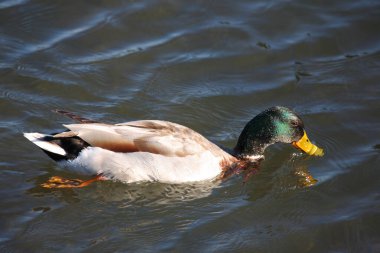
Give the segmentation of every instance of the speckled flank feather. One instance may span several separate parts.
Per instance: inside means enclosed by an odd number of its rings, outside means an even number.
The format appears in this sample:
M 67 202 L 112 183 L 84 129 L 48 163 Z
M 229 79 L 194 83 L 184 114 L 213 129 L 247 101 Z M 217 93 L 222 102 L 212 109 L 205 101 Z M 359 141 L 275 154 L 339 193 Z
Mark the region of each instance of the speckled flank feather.
M 208 151 L 184 157 L 170 157 L 159 154 L 155 154 L 147 152 L 121 153 L 114 152 L 100 148 L 94 148 L 90 147 L 82 151 L 80 155 L 76 159 L 69 161 L 61 162 L 61 166 L 66 169 L 79 173 L 92 175 L 102 173 L 102 175 L 110 179 L 113 179 L 128 183 L 142 181 L 158 181 L 168 183 L 177 183 L 192 182 L 206 180 L 213 180 L 223 171 L 219 165 L 220 159 L 215 157 L 212 153 Z

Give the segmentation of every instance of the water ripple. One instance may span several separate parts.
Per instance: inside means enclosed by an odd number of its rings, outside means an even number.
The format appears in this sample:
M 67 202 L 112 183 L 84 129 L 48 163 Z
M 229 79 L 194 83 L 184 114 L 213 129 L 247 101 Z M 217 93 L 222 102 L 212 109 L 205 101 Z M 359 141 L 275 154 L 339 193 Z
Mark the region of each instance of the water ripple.
M 83 24 L 78 24 L 74 27 L 70 29 L 61 30 L 61 31 L 57 30 L 49 36 L 51 37 L 46 39 L 42 42 L 37 44 L 33 44 L 29 45 L 24 48 L 26 54 L 36 53 L 36 52 L 45 50 L 55 46 L 55 45 L 64 41 L 67 39 L 72 39 L 79 35 L 89 31 L 92 29 L 97 28 L 104 22 L 108 14 L 107 12 L 102 12 L 90 18 L 87 18 Z
M 0 9 L 4 9 L 14 7 L 18 5 L 21 5 L 26 3 L 30 0 L 5 0 L 0 3 Z
M 263 252 L 376 252 L 378 233 L 378 213 L 379 143 L 378 139 L 380 40 L 378 29 L 380 1 L 332 1 L 327 5 L 319 1 L 191 1 L 79 1 L 68 4 L 64 1 L 0 1 L 0 132 L 1 139 L 0 216 L 8 218 L 0 220 L 0 251 L 20 252 L 33 251 L 149 252 L 153 251 L 204 252 L 220 251 Z M 59 124 L 71 121 L 49 112 L 51 108 L 63 108 L 100 121 L 116 123 L 136 119 L 161 119 L 181 123 L 198 131 L 217 143 L 233 147 L 245 123 L 264 109 L 276 105 L 292 107 L 303 119 L 310 139 L 325 149 L 326 156 L 318 158 L 305 156 L 288 145 L 276 145 L 266 150 L 266 158 L 260 170 L 244 185 L 239 176 L 222 183 L 175 185 L 147 183 L 125 185 L 117 182 L 99 182 L 83 189 L 51 190 L 41 188 L 40 184 L 55 174 L 70 177 L 80 176 L 59 171 L 56 164 L 23 138 L 22 131 L 48 132 L 63 129 Z M 318 180 L 317 184 L 300 184 L 301 177 Z

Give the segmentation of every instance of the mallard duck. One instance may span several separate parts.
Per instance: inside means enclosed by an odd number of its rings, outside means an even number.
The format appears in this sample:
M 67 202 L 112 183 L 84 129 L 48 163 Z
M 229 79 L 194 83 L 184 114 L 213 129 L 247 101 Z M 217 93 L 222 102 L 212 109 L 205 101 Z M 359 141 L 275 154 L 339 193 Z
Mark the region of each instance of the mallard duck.
M 54 134 L 24 133 L 24 136 L 40 148 L 50 157 L 59 163 L 62 168 L 77 173 L 96 176 L 90 180 L 84 181 L 78 179 L 68 180 L 58 177 L 53 177 L 42 186 L 51 188 L 56 187 L 83 187 L 95 181 L 111 179 L 128 183 L 143 181 L 156 181 L 168 183 L 181 183 L 208 180 L 214 180 L 222 177 L 228 169 L 236 166 L 241 167 L 248 162 L 254 162 L 262 158 L 265 149 L 270 145 L 278 142 L 289 143 L 309 155 L 322 156 L 323 150 L 310 142 L 304 129 L 303 121 L 291 110 L 287 108 L 276 106 L 263 111 L 247 123 L 239 137 L 236 145 L 229 153 L 192 129 L 172 122 L 157 120 L 144 120 L 115 124 L 105 124 L 90 120 L 65 111 L 56 111 L 80 122 L 76 124 L 63 125 L 69 130 Z

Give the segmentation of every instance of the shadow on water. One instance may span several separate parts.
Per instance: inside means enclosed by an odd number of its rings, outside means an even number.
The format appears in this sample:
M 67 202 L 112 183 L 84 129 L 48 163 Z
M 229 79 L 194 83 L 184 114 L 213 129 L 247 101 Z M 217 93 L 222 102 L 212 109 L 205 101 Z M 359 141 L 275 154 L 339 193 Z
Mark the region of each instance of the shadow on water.
M 35 186 L 27 191 L 27 194 L 37 197 L 42 197 L 51 194 L 58 195 L 61 201 L 68 203 L 73 203 L 78 202 L 84 199 L 96 199 L 105 202 L 118 203 L 125 203 L 125 205 L 167 205 L 171 203 L 177 203 L 185 201 L 192 201 L 192 200 L 205 198 L 211 195 L 213 191 L 219 187 L 221 187 L 220 182 L 205 182 L 186 184 L 173 185 L 154 182 L 147 182 L 127 184 L 119 182 L 110 181 L 98 182 L 94 183 L 90 186 L 76 189 L 47 189 L 42 187 L 41 184 L 47 181 L 50 176 L 44 175 L 33 179 Z M 79 178 L 78 175 L 63 173 L 59 173 L 66 178 L 75 176 L 75 178 Z

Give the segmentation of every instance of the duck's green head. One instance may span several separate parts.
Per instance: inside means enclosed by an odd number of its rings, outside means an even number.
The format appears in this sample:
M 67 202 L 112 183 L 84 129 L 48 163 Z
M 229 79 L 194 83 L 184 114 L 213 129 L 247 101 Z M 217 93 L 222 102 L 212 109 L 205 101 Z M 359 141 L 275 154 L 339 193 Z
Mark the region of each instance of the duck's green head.
M 249 122 L 247 124 L 243 130 L 234 149 L 236 156 L 241 157 L 248 157 L 258 155 L 262 155 L 266 147 L 277 142 L 292 143 L 295 147 L 300 149 L 309 155 L 322 156 L 323 154 L 323 150 L 310 142 L 304 129 L 303 121 L 291 110 L 285 107 L 275 106 L 264 111 L 255 117 Z

